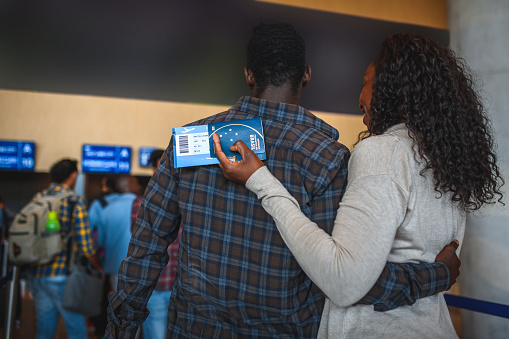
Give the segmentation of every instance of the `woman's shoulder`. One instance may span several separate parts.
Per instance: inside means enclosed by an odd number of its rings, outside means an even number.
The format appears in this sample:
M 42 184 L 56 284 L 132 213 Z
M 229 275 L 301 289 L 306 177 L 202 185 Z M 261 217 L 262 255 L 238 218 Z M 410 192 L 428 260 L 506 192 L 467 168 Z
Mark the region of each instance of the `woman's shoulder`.
M 360 154 L 366 152 L 370 153 L 374 151 L 385 153 L 392 153 L 398 145 L 402 146 L 411 144 L 412 140 L 409 135 L 407 127 L 402 123 L 389 128 L 384 134 L 369 137 L 363 140 L 356 145 L 352 153 L 358 153 Z
M 363 140 L 356 145 L 352 153 L 349 170 L 351 172 L 358 172 L 364 175 L 374 175 L 389 174 L 393 172 L 393 165 L 399 161 L 395 161 L 395 159 L 407 158 L 411 151 L 412 144 L 406 128 L 403 124 L 399 124 L 390 129 L 385 134 L 370 137 Z

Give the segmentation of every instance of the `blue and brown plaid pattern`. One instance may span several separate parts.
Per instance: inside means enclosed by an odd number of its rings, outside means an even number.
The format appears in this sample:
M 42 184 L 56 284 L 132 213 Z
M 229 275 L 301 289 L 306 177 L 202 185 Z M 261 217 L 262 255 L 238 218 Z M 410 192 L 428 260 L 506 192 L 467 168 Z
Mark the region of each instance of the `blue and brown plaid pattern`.
M 401 264 L 387 263 L 382 273 L 377 282 L 358 304 L 374 305 L 374 310 L 382 312 L 391 310 L 403 305 L 412 305 L 417 300 L 446 290 L 449 284 L 449 271 L 444 263 L 439 262 L 437 263 L 429 263 L 415 264 L 407 263 Z

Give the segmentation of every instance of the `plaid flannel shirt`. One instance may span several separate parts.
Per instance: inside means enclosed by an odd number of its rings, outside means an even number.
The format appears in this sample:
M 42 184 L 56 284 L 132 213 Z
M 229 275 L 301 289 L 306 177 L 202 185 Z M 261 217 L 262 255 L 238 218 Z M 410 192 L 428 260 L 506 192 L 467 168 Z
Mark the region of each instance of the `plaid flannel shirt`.
M 167 260 L 166 248 L 177 236 L 181 219 L 183 224 L 176 281 L 170 301 L 168 335 L 173 337 L 240 338 L 311 338 L 316 336 L 324 303 L 324 296 L 304 273 L 282 240 L 271 217 L 266 214 L 256 197 L 243 186 L 225 179 L 219 167 L 214 165 L 177 169 L 173 166 L 173 143 L 170 142 L 157 171 L 151 179 L 138 215 L 127 258 L 121 263 L 118 292 L 110 294 L 109 321 L 106 337 L 134 338 L 138 326 L 147 317 L 146 302 Z M 340 135 L 335 129 L 300 106 L 271 102 L 250 97 L 242 97 L 230 110 L 196 122 L 190 125 L 201 125 L 216 121 L 227 121 L 261 117 L 263 125 L 267 155 L 266 166 L 298 201 L 304 214 L 330 234 L 340 200 L 346 188 L 348 149 L 336 141 Z M 382 297 L 400 295 L 414 297 L 399 290 L 399 285 L 386 283 L 395 280 L 390 267 L 382 282 L 370 303 L 385 303 Z M 395 276 L 403 282 L 406 278 L 396 271 Z M 417 285 L 431 286 L 426 283 Z
M 71 205 L 69 202 L 69 197 L 60 200 L 58 211 L 58 216 L 61 227 L 61 235 L 63 239 L 70 233 L 70 223 L 73 216 L 74 218 L 74 251 L 82 253 L 86 257 L 94 255 L 96 251 L 89 224 L 88 213 L 85 204 L 80 196 L 74 208 L 74 211 L 71 211 Z M 63 275 L 67 273 L 67 247 L 65 246 L 61 253 L 54 258 L 50 263 L 42 265 L 33 265 L 30 271 L 32 277 L 38 278 L 55 276 L 59 275 Z M 51 184 L 48 189 L 48 195 L 55 195 L 64 192 L 73 192 L 70 188 L 66 186 L 57 184 Z

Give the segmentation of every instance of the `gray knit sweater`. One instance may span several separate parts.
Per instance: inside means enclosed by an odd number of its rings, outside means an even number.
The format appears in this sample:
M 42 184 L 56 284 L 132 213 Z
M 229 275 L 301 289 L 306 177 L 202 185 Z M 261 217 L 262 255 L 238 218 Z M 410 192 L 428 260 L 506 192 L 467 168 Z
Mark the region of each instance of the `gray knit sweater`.
M 375 312 L 372 306 L 362 305 L 352 306 L 370 290 L 380 275 L 386 262 L 433 262 L 439 251 L 453 239 L 463 240 L 465 224 L 465 214 L 452 202 L 448 194 L 439 195 L 434 189 L 432 174 L 428 170 L 423 177 L 420 173 L 422 166 L 417 160 L 412 148 L 413 143 L 405 126 L 401 124 L 393 127 L 383 135 L 371 137 L 360 142 L 353 151 L 349 166 L 348 188 L 339 208 L 332 235 L 328 235 L 302 214 L 297 202 L 271 173 L 264 167 L 255 172 L 245 186 L 256 194 L 267 212 L 272 215 L 284 240 L 304 270 L 327 297 L 318 336 L 318 338 L 457 338 L 444 298 L 442 294 L 420 299 L 412 306 L 404 306 L 388 312 Z

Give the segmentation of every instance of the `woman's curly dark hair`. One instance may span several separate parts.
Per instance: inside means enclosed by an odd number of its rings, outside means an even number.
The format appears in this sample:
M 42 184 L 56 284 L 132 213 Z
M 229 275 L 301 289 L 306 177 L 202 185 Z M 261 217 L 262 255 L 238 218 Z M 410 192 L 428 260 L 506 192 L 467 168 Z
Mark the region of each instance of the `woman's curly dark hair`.
M 382 134 L 390 127 L 398 123 L 404 122 L 417 146 L 418 152 L 425 166 L 421 174 L 427 170 L 433 170 L 435 189 L 438 193 L 451 192 L 453 201 L 466 211 L 475 211 L 486 203 L 492 204 L 502 199 L 500 188 L 504 183 L 496 163 L 497 158 L 494 152 L 494 142 L 491 132 L 490 124 L 480 98 L 475 91 L 473 80 L 463 59 L 458 58 L 452 50 L 441 46 L 430 38 L 421 35 L 405 34 L 396 34 L 384 40 L 380 53 L 373 63 L 375 68 L 368 136 Z

